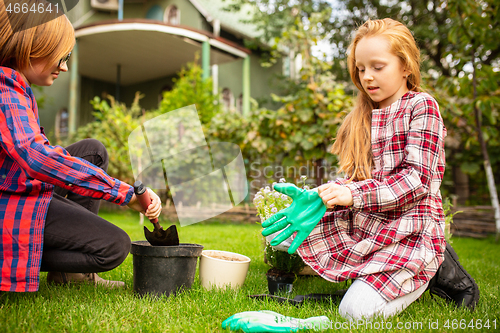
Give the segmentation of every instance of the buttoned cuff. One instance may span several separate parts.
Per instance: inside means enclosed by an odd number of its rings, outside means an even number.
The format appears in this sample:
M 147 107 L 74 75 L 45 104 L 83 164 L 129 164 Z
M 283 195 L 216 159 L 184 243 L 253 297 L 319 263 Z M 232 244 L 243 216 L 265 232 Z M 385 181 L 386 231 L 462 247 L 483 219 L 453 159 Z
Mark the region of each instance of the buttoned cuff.
M 345 186 L 351 191 L 351 193 L 353 199 L 353 203 L 352 208 L 359 209 L 361 209 L 363 206 L 363 202 L 361 194 L 360 194 L 358 189 L 354 182 L 349 183 L 344 185 Z

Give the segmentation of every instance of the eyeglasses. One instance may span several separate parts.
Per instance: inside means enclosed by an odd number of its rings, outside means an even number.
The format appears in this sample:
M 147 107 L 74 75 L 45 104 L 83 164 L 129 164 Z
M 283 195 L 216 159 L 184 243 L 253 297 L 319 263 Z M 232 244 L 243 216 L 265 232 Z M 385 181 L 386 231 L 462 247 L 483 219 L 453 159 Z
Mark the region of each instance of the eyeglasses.
M 71 54 L 71 52 L 69 52 L 68 55 L 59 60 L 58 67 L 60 67 L 64 64 L 65 64 L 69 61 Z

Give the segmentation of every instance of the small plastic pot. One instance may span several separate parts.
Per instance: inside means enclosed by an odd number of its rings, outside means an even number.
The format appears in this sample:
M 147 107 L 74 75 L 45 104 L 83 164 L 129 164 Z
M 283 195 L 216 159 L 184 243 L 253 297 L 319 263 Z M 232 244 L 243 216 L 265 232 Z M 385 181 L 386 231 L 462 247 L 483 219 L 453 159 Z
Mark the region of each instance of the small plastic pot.
M 133 255 L 133 279 L 134 291 L 141 296 L 148 294 L 156 296 L 175 294 L 179 289 L 190 289 L 193 283 L 196 271 L 197 261 L 200 256 L 203 249 L 203 245 L 182 243 L 177 246 L 151 246 L 148 241 L 136 241 L 132 242 L 131 251 Z
M 293 288 L 293 283 L 296 277 L 292 276 L 267 275 L 268 286 L 269 294 L 273 295 L 279 292 L 282 293 L 291 293 Z
M 232 289 L 236 289 L 242 286 L 245 281 L 251 259 L 246 256 L 236 253 L 224 251 L 212 250 L 204 250 L 201 255 L 199 272 L 200 276 L 200 282 L 203 287 L 207 289 L 215 288 L 224 288 L 229 285 Z

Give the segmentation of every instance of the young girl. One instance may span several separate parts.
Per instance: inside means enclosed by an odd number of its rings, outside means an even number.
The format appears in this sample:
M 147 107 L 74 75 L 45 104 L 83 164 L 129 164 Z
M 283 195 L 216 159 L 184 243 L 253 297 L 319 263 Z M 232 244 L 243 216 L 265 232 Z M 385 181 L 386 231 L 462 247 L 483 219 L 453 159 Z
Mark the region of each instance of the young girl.
M 97 140 L 89 139 L 74 144 L 65 149 L 59 146 L 51 146 L 40 126 L 37 105 L 30 85 L 50 86 L 61 73 L 68 71 L 67 62 L 75 41 L 73 28 L 66 16 L 47 11 L 42 11 L 5 10 L 10 6 L 15 6 L 17 2 L 10 0 L 0 1 L 0 224 L 2 236 L 0 240 L 0 291 L 38 291 L 40 270 L 49 272 L 47 280 L 57 283 L 87 281 L 112 287 L 123 286 L 123 282 L 102 280 L 96 273 L 113 269 L 125 259 L 130 249 L 130 239 L 124 231 L 97 216 L 100 199 L 128 206 L 138 211 L 144 212 L 133 191 L 133 187 L 106 174 L 108 158 L 105 148 Z M 152 202 L 145 214 L 150 218 L 158 217 L 161 210 L 160 200 L 153 192 L 149 191 Z M 50 4 L 43 0 L 28 0 L 28 8 L 45 8 Z
M 298 249 L 298 253 L 307 264 L 322 277 L 333 282 L 355 279 L 339 306 L 340 315 L 350 319 L 372 318 L 377 315 L 388 317 L 398 313 L 418 298 L 427 288 L 432 277 L 431 292 L 461 305 L 473 308 L 480 297 L 475 282 L 460 265 L 453 249 L 444 243 L 444 219 L 441 197 L 439 190 L 445 168 L 444 140 L 446 131 L 435 100 L 429 95 L 420 91 L 420 54 L 411 32 L 402 24 L 390 19 L 367 21 L 358 30 L 351 44 L 348 59 L 350 75 L 359 92 L 356 104 L 339 129 L 332 151 L 339 156 L 340 168 L 347 176 L 319 187 L 318 192 L 324 204 L 333 210 L 327 212 Z M 305 229 L 305 221 L 294 230 Z

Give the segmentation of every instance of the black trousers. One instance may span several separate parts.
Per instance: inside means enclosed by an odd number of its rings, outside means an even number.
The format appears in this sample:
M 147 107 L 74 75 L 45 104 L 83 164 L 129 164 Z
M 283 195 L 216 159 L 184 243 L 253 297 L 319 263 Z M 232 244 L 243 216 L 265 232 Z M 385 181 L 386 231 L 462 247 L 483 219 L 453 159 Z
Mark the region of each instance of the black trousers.
M 49 206 L 45 223 L 43 252 L 41 267 L 41 271 L 53 271 L 73 273 L 91 273 L 107 271 L 116 267 L 124 261 L 130 251 L 131 241 L 128 235 L 121 229 L 97 215 L 99 209 L 100 201 L 88 197 L 84 197 L 62 188 L 56 187 Z M 86 160 L 106 171 L 108 166 L 108 157 L 105 147 L 96 139 L 85 139 L 65 148 L 72 156 L 76 156 Z

